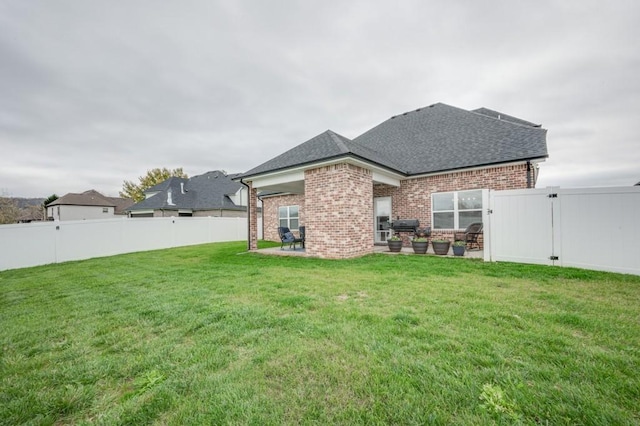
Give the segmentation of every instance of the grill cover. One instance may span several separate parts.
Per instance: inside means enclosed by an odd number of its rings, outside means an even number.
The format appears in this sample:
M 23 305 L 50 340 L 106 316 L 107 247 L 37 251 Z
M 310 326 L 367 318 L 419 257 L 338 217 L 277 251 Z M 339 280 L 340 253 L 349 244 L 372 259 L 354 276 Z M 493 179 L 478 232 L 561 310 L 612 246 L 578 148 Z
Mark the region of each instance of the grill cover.
M 392 229 L 396 232 L 415 232 L 419 226 L 419 219 L 399 219 L 392 222 Z

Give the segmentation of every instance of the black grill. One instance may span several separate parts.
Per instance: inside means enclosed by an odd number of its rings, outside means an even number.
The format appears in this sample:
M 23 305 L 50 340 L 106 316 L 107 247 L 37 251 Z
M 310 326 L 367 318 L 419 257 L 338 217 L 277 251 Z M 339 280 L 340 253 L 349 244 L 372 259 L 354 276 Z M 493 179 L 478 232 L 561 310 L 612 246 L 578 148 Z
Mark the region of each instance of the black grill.
M 392 228 L 394 232 L 408 232 L 415 233 L 419 226 L 419 219 L 397 219 L 392 222 Z

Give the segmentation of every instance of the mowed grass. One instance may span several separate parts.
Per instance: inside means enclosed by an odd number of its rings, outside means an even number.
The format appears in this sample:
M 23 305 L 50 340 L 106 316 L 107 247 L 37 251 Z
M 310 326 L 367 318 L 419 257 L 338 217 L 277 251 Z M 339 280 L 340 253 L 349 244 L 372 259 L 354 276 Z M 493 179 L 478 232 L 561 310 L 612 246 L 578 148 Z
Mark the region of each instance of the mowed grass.
M 223 243 L 141 253 L 0 272 L 0 423 L 5 424 L 471 424 L 640 424 L 640 277 L 579 270 L 514 264 L 490 264 L 467 259 L 377 255 L 346 261 L 277 257 L 244 253 L 245 243 Z

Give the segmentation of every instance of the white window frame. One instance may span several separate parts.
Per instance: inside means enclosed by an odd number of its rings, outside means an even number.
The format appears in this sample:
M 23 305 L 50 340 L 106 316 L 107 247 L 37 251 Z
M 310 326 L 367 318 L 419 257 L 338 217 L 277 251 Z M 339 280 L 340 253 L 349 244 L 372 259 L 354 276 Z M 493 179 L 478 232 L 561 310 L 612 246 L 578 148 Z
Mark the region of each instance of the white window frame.
M 282 223 L 283 220 L 286 220 L 287 226 L 291 231 L 299 230 L 300 222 L 300 209 L 298 205 L 289 205 L 285 206 L 278 206 L 278 227 L 283 226 Z M 291 219 L 298 221 L 298 226 L 294 227 L 291 226 Z M 291 216 L 291 209 L 294 208 L 298 211 L 295 216 Z M 286 216 L 281 216 L 281 210 L 286 208 Z
M 459 218 L 461 212 L 480 212 L 481 216 L 482 216 L 483 207 L 485 202 L 483 191 L 482 189 L 472 189 L 468 190 L 454 191 L 431 193 L 431 217 L 432 229 L 437 230 L 446 230 L 451 229 L 456 230 L 461 229 Z M 481 204 L 479 208 L 467 209 L 460 209 L 458 201 L 460 196 L 464 196 L 464 194 L 469 192 L 478 192 L 480 196 L 480 200 Z M 435 210 L 433 197 L 436 195 L 442 195 L 445 194 L 453 194 L 453 210 Z M 454 228 L 436 228 L 435 226 L 434 213 L 450 213 L 453 212 L 454 222 Z M 481 218 L 479 222 L 483 222 Z

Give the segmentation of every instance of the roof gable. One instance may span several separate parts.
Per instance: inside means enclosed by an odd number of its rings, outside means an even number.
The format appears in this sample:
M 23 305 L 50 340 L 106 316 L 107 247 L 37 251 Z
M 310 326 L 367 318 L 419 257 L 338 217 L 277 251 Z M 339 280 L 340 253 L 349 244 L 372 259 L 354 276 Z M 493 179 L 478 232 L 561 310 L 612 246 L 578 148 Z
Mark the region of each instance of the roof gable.
M 386 167 L 398 170 L 398 166 L 384 154 L 352 141 L 341 135 L 330 130 L 328 130 L 311 139 L 260 165 L 239 176 L 240 177 L 255 175 L 263 173 L 326 160 L 346 155 L 355 156 Z
M 244 173 L 243 176 L 259 174 L 266 171 L 272 171 L 327 159 L 346 154 L 349 151 L 346 144 L 350 142 L 350 140 L 330 130 L 328 130 L 305 142 Z

